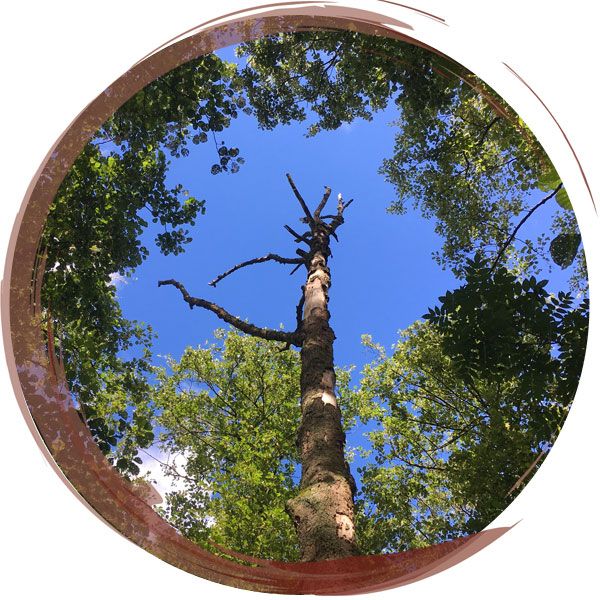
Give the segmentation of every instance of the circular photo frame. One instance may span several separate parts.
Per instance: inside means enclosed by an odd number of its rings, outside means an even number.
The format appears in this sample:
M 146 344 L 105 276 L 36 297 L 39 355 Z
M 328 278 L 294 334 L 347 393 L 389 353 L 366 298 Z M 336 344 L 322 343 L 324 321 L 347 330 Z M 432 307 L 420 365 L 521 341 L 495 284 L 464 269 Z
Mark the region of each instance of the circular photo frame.
M 307 4 L 306 9 L 301 6 L 265 8 L 259 16 L 237 13 L 200 26 L 158 49 L 138 63 L 95 100 L 79 115 L 49 154 L 28 194 L 13 234 L 4 280 L 11 283 L 3 288 L 5 336 L 9 335 L 13 355 L 9 365 L 22 408 L 31 416 L 34 432 L 49 459 L 58 466 L 57 472 L 105 522 L 139 546 L 176 567 L 209 580 L 249 590 L 280 593 L 347 594 L 382 590 L 413 582 L 451 567 L 489 544 L 508 531 L 509 527 L 487 528 L 477 533 L 422 548 L 375 556 L 354 556 L 326 561 L 290 562 L 259 558 L 224 548 L 212 553 L 186 538 L 152 509 L 156 491 L 139 481 L 123 478 L 102 452 L 86 420 L 73 402 L 66 380 L 65 367 L 50 329 L 42 327 L 43 314 L 42 285 L 47 266 L 40 251 L 40 243 L 51 205 L 72 164 L 101 125 L 120 107 L 146 86 L 178 66 L 225 47 L 281 33 L 341 30 L 405 41 L 440 56 L 439 68 L 452 72 L 458 65 L 434 49 L 410 36 L 412 25 L 378 14 L 349 7 Z M 537 459 L 514 485 L 522 485 L 539 464 Z M 443 19 L 418 11 L 421 16 L 443 26 Z

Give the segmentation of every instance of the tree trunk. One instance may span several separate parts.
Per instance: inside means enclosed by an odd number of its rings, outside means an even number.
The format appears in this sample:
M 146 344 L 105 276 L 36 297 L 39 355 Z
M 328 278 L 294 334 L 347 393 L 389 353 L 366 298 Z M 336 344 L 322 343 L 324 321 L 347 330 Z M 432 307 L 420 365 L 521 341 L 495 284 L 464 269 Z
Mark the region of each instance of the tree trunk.
M 292 332 L 257 327 L 229 313 L 221 307 L 207 300 L 191 296 L 183 285 L 174 279 L 159 281 L 158 286 L 169 285 L 178 289 L 190 308 L 200 307 L 213 312 L 221 319 L 245 333 L 267 340 L 285 342 L 288 349 L 292 344 L 301 348 L 301 406 L 302 416 L 297 439 L 302 468 L 302 473 L 299 493 L 287 502 L 286 508 L 294 523 L 304 561 L 316 561 L 344 557 L 357 554 L 354 529 L 354 502 L 355 484 L 344 456 L 345 435 L 343 431 L 341 415 L 335 396 L 335 377 L 333 357 L 334 333 L 329 324 L 328 293 L 331 282 L 327 260 L 331 254 L 329 245 L 331 235 L 337 240 L 336 229 L 344 222 L 343 213 L 353 200 L 345 201 L 338 195 L 337 214 L 320 216 L 332 192 L 327 186 L 323 198 L 312 214 L 288 173 L 288 181 L 305 215 L 301 220 L 311 228 L 307 233 L 299 234 L 286 224 L 285 229 L 300 243 L 307 243 L 309 251 L 297 249 L 298 258 L 286 258 L 273 253 L 240 263 L 217 277 L 209 284 L 214 286 L 224 278 L 242 268 L 269 261 L 296 265 L 292 273 L 305 264 L 308 273 L 302 299 L 297 309 L 297 329 Z
M 315 561 L 348 556 L 357 554 L 354 530 L 354 496 L 355 485 L 344 457 L 345 435 L 342 428 L 341 415 L 335 396 L 335 378 L 333 356 L 334 333 L 329 324 L 328 295 L 331 275 L 326 261 L 329 255 L 329 233 L 326 226 L 317 221 L 313 226 L 307 269 L 308 273 L 304 293 L 304 309 L 301 331 L 303 339 L 301 353 L 301 399 L 302 419 L 298 434 L 298 445 L 302 467 L 302 476 L 298 495 L 287 502 L 287 510 L 293 520 L 299 540 L 303 561 Z

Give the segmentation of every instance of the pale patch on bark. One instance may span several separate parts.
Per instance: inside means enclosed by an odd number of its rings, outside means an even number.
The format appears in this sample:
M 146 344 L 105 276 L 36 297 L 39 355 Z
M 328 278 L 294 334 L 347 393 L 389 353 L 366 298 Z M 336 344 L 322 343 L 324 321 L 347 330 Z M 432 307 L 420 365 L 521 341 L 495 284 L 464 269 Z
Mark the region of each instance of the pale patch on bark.
M 336 398 L 335 397 L 331 392 L 325 391 L 322 395 L 322 402 L 325 404 L 329 404 L 333 406 L 337 406 Z
M 335 372 L 331 370 L 327 370 L 323 372 L 321 381 L 321 385 L 324 390 L 322 396 L 322 402 L 325 404 L 329 404 L 333 406 L 337 406 L 336 398 L 334 393 L 335 379 Z
M 344 539 L 350 542 L 354 542 L 354 527 L 352 519 L 346 514 L 336 513 L 335 518 L 336 518 L 337 534 L 341 539 Z
M 305 299 L 304 316 L 305 320 L 309 315 L 310 317 L 312 310 L 316 308 L 321 309 L 326 303 L 326 299 L 325 294 L 322 288 L 316 286 L 309 290 L 308 289 Z
M 323 282 L 330 278 L 329 277 L 325 271 L 320 267 L 318 267 L 309 275 L 308 279 L 308 283 L 312 283 L 315 279 L 319 279 Z

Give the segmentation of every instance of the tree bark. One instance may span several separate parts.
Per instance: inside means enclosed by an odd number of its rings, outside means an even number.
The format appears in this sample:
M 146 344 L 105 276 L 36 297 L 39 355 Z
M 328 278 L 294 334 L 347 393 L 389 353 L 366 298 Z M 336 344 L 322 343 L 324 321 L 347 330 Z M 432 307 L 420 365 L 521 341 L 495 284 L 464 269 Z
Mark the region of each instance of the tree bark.
M 327 260 L 330 255 L 329 240 L 332 228 L 319 220 L 312 223 L 312 236 L 307 263 L 307 279 L 304 288 L 304 311 L 300 331 L 302 337 L 301 360 L 301 403 L 302 417 L 297 440 L 302 468 L 300 490 L 297 496 L 288 501 L 286 508 L 294 523 L 300 544 L 303 561 L 315 561 L 348 556 L 357 554 L 354 529 L 354 500 L 355 484 L 344 456 L 345 435 L 342 428 L 341 414 L 335 395 L 335 377 L 333 355 L 334 333 L 329 323 L 328 296 L 331 280 Z

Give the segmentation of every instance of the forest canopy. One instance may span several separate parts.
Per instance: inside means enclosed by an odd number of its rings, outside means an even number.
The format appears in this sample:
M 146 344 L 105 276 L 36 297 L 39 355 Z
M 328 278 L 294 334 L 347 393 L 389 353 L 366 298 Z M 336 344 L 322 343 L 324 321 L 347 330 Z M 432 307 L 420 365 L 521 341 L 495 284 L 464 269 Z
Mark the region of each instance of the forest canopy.
M 67 381 L 76 406 L 106 458 L 127 478 L 143 477 L 147 455 L 180 456 L 182 465 L 164 461 L 164 472 L 174 483 L 159 511 L 185 536 L 215 552 L 224 547 L 256 557 L 298 560 L 308 555 L 291 505 L 308 487 L 303 425 L 305 416 L 307 314 L 306 289 L 318 270 L 327 272 L 322 284 L 326 301 L 329 287 L 330 236 L 341 246 L 352 243 L 338 227 L 352 220 L 351 200 L 339 197 L 337 208 L 329 187 L 316 209 L 307 203 L 289 175 L 290 197 L 299 200 L 303 230 L 285 225 L 298 247 L 291 259 L 272 254 L 240 264 L 229 272 L 267 261 L 306 267 L 309 275 L 296 311 L 297 322 L 287 345 L 283 330 L 269 340 L 241 327 L 216 330 L 212 342 L 182 349 L 178 358 L 157 356 L 160 339 L 150 326 L 125 313 L 120 303 L 118 284 L 132 279 L 155 254 L 179 256 L 201 241 L 200 224 L 218 198 L 198 198 L 181 183 L 171 184 L 170 171 L 201 147 L 213 147 L 211 158 L 193 167 L 207 189 L 206 178 L 234 178 L 249 167 L 254 148 L 247 138 L 236 140 L 236 122 L 251 122 L 258 131 L 275 131 L 287 126 L 311 141 L 391 111 L 394 117 L 387 129 L 393 152 L 381 156 L 376 176 L 394 191 L 383 219 L 394 220 L 399 236 L 410 213 L 431 222 L 439 240 L 431 259 L 454 276 L 455 284 L 431 298 L 389 351 L 367 335 L 362 344 L 375 358 L 358 369 L 336 365 L 328 390 L 336 399 L 341 429 L 348 441 L 344 464 L 335 471 L 353 491 L 352 553 L 396 552 L 437 543 L 481 530 L 506 507 L 552 445 L 573 400 L 585 354 L 588 318 L 587 279 L 583 249 L 573 209 L 556 170 L 527 126 L 491 88 L 453 61 L 405 42 L 344 31 L 313 31 L 272 36 L 237 46 L 234 55 L 216 52 L 182 65 L 138 92 L 99 129 L 69 170 L 50 209 L 40 251 L 46 263 L 42 297 L 48 331 L 51 327 L 64 359 Z M 162 294 L 157 302 L 177 312 L 184 304 Z M 556 272 L 566 274 L 564 290 L 551 287 Z M 190 308 L 203 306 L 178 284 Z M 409 290 L 419 282 L 396 282 Z

